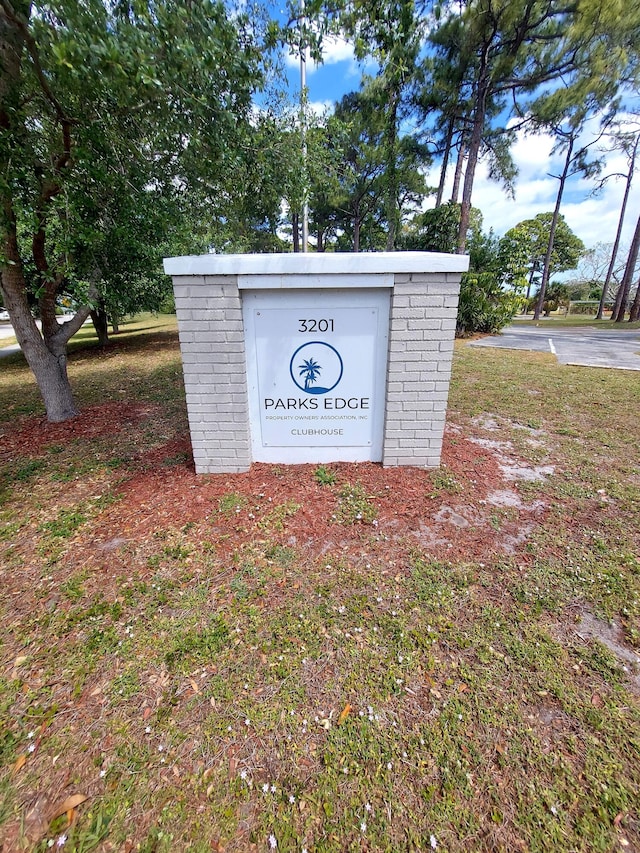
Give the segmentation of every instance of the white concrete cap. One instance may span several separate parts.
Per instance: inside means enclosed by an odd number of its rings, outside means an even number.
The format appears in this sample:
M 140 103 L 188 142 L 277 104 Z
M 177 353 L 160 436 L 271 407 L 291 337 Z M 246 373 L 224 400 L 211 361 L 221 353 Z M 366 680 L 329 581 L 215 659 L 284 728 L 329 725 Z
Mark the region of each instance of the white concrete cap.
M 367 274 L 384 273 L 460 273 L 468 271 L 469 258 L 465 255 L 423 252 L 382 252 L 378 253 L 294 253 L 250 254 L 209 254 L 168 258 L 164 259 L 164 269 L 166 274 L 174 276 L 205 275 L 265 275 L 336 274 L 363 273 Z

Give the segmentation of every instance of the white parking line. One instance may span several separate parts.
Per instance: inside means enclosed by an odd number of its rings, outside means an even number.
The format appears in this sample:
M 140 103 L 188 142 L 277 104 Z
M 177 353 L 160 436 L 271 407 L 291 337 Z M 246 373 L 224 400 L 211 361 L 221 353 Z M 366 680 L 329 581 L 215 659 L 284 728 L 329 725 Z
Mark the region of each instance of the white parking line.
M 555 357 L 556 353 L 556 350 L 551 337 L 547 340 L 549 341 L 549 345 L 550 351 Z

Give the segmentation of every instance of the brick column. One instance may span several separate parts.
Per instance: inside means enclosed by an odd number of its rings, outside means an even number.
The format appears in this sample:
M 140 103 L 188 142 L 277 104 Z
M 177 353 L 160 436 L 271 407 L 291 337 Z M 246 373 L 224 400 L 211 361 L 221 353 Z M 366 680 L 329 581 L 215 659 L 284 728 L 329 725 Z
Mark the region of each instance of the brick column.
M 387 396 L 383 449 L 383 466 L 410 465 L 424 467 L 438 467 L 440 463 L 457 312 L 460 273 L 410 273 L 395 275 L 391 302 Z
M 187 275 L 173 277 L 173 281 L 189 421 L 196 473 L 236 473 L 248 470 L 251 463 L 249 414 L 244 337 L 241 302 L 236 275 L 204 276 Z

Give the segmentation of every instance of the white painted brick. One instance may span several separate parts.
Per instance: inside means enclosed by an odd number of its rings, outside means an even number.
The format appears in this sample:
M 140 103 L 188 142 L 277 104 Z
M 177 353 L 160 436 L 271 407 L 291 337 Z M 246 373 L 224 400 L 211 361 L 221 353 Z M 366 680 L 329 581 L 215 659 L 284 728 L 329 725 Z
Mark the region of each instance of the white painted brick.
M 193 276 L 189 275 L 187 276 L 172 276 L 172 282 L 174 287 L 195 287 L 204 284 L 204 277 L 200 276 Z
M 237 276 L 219 275 L 208 275 L 203 278 L 204 285 L 205 283 L 207 287 L 220 286 L 220 287 L 227 286 L 232 286 L 234 282 L 237 290 Z
M 437 345 L 433 346 L 432 342 L 428 342 L 423 339 L 417 340 L 408 340 L 406 343 L 406 348 L 408 351 L 431 352 L 437 349 Z M 432 343 L 431 347 L 427 346 Z
M 433 296 L 438 295 L 448 296 L 454 294 L 454 287 L 449 283 L 443 280 L 441 281 L 430 281 L 428 285 L 428 293 Z
M 189 352 L 194 353 L 211 353 L 215 351 L 215 345 L 209 342 L 204 342 L 198 339 L 189 345 Z
M 423 375 L 425 371 L 433 372 L 435 373 L 437 362 L 432 360 L 433 358 L 433 353 L 429 352 L 413 351 L 405 353 L 407 369 L 414 371 L 418 369 L 421 371 L 421 375 Z
M 412 401 L 408 401 L 403 404 L 403 409 L 407 409 L 410 407 L 414 412 L 419 413 L 426 412 L 431 413 L 434 409 L 434 401 L 421 399 L 421 400 Z
M 419 318 L 415 317 L 412 319 L 407 319 L 407 328 L 410 330 L 423 330 L 442 331 L 442 323 L 447 322 L 446 320 L 434 319 L 425 317 Z
M 223 309 L 232 313 L 233 311 L 237 312 L 241 312 L 241 307 L 239 299 L 229 296 L 224 296 L 221 294 L 218 296 L 209 296 L 207 300 L 209 304 L 208 307 L 218 309 Z
M 204 320 L 186 319 L 181 321 L 179 317 L 179 327 L 186 332 L 191 331 L 195 333 L 202 331 L 209 331 L 211 327 L 208 320 Z
M 192 312 L 203 312 L 207 311 L 209 313 L 213 308 L 217 307 L 218 300 L 203 294 L 197 297 L 191 297 L 189 301 L 189 309 Z
M 392 310 L 396 311 L 400 309 L 407 309 L 411 307 L 411 298 L 410 294 L 403 294 L 399 291 L 395 291 L 392 296 Z
M 187 351 L 183 351 L 182 356 L 183 365 L 185 374 L 190 370 L 192 365 L 197 365 L 199 362 L 201 357 L 197 352 L 193 352 L 191 350 Z
M 227 336 L 223 330 L 219 329 L 215 330 L 203 330 L 197 334 L 197 340 L 204 342 L 215 343 L 223 343 L 227 341 Z M 195 334 L 194 332 L 189 334 Z
M 443 308 L 445 304 L 445 297 L 442 295 L 434 295 L 430 294 L 421 294 L 411 295 L 409 298 L 410 306 L 416 308 L 423 308 L 430 309 Z M 430 315 L 433 312 L 429 311 Z

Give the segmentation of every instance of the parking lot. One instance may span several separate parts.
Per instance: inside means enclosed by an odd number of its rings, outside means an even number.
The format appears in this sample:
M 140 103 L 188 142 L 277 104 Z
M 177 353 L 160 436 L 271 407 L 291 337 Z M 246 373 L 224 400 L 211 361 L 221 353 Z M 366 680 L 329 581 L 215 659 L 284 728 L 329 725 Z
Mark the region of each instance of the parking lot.
M 492 347 L 548 352 L 555 356 L 561 364 L 591 367 L 634 370 L 640 370 L 640 331 L 636 329 L 604 330 L 589 327 L 567 328 L 554 327 L 543 322 L 540 326 L 514 325 L 506 327 L 502 333 L 471 341 L 469 346 Z

